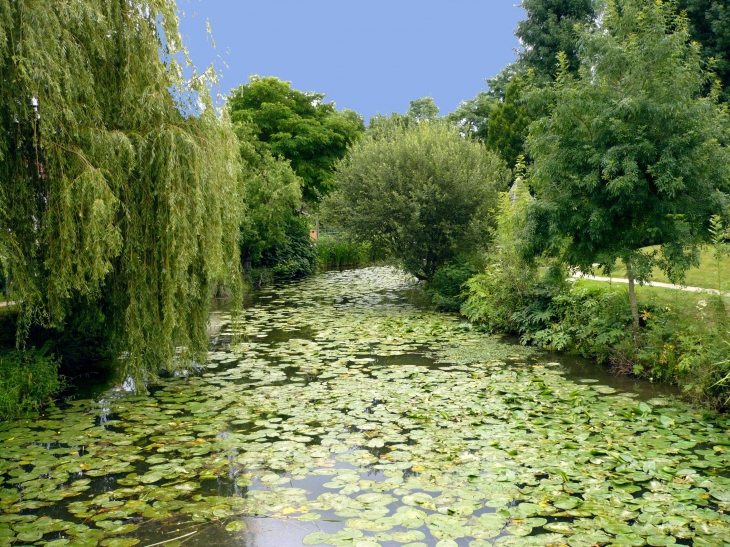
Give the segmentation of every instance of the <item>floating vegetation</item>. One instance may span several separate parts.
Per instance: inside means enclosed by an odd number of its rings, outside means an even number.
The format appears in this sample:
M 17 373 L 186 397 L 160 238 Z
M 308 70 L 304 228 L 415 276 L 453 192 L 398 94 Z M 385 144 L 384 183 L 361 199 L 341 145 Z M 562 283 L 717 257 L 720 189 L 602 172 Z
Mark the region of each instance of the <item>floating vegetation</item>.
M 646 401 L 597 382 L 568 380 L 560 365 L 531 350 L 476 333 L 456 317 L 425 311 L 407 303 L 411 279 L 389 268 L 330 273 L 270 290 L 235 323 L 225 312 L 217 316 L 219 343 L 197 375 L 164 379 L 145 396 L 110 390 L 99 401 L 73 400 L 32 419 L 0 424 L 0 546 L 21 545 L 130 547 L 134 545 L 238 545 L 242 536 L 262 534 L 261 522 L 298 525 L 272 545 L 325 545 L 358 547 L 617 546 L 668 545 L 721 546 L 730 544 L 730 439 L 725 422 L 709 421 L 685 405 L 663 397 Z

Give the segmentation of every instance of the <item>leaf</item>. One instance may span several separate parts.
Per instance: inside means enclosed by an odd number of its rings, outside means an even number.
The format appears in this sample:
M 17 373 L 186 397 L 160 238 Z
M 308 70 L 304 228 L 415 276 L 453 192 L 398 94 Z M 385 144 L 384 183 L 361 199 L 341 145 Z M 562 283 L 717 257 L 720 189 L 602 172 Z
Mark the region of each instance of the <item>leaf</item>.
M 235 520 L 228 523 L 225 527 L 226 531 L 233 532 L 239 532 L 245 530 L 247 527 L 244 521 L 239 520 Z
M 309 534 L 305 536 L 302 540 L 303 545 L 310 546 L 328 542 L 331 536 L 332 535 L 324 532 L 315 532 Z

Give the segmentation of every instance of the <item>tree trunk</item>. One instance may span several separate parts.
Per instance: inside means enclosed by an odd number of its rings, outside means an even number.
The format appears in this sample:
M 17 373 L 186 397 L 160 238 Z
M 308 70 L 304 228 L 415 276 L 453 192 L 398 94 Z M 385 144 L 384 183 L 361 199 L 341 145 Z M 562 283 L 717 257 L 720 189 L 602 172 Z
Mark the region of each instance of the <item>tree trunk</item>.
M 634 335 L 635 337 L 638 333 L 639 327 L 639 316 L 637 303 L 635 289 L 635 282 L 633 274 L 633 271 L 630 259 L 626 258 L 624 259 L 628 281 L 630 305 L 632 314 Z

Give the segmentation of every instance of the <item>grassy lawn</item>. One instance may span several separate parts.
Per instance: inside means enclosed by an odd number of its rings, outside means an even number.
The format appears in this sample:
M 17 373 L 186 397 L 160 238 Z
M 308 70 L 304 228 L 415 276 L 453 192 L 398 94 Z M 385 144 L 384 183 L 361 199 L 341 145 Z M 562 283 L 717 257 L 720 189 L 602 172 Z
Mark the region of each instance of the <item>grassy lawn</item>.
M 718 289 L 718 274 L 717 267 L 714 261 L 712 249 L 706 248 L 702 250 L 700 257 L 700 267 L 691 269 L 687 272 L 684 284 L 688 286 Z M 720 273 L 723 290 L 730 290 L 730 257 L 724 257 L 720 264 Z M 626 274 L 624 265 L 620 260 L 614 269 L 611 273 L 611 277 L 618 278 L 624 278 Z M 653 272 L 653 281 L 670 283 L 671 282 L 664 273 L 655 268 Z M 604 275 L 598 270 L 595 275 Z
M 697 314 L 702 307 L 702 302 L 708 302 L 710 298 L 716 298 L 716 295 L 689 292 L 665 288 L 636 285 L 637 300 L 640 310 L 642 305 L 650 303 L 671 308 L 675 310 L 682 310 L 683 313 L 691 314 Z M 574 286 L 587 287 L 596 287 L 605 288 L 609 286 L 609 282 L 581 279 L 574 282 Z M 628 284 L 612 283 L 613 290 L 624 292 L 628 301 Z M 730 309 L 730 297 L 726 296 L 724 298 L 726 304 Z

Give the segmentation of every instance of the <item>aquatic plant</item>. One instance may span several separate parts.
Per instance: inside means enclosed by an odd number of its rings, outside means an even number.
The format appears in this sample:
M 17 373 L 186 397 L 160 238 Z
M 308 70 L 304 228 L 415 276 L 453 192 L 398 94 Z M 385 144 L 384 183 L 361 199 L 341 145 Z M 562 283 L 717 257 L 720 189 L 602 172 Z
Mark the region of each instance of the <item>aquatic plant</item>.
M 239 534 L 253 534 L 259 517 L 296 523 L 294 537 L 307 545 L 374 547 L 402 543 L 415 547 L 426 545 L 515 546 L 673 545 L 720 546 L 730 541 L 730 497 L 728 420 L 713 420 L 666 396 L 643 400 L 587 378 L 569 378 L 549 356 L 481 334 L 457 318 L 427 311 L 408 303 L 414 280 L 392 269 L 372 268 L 330 273 L 264 291 L 239 320 L 219 312 L 219 342 L 199 375 L 162 379 L 148 395 L 109 391 L 97 401 L 73 400 L 34 419 L 0 425 L 0 545 L 44 540 L 47 545 L 122 546 L 145 545 L 191 533 L 217 545 L 240 545 Z

